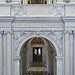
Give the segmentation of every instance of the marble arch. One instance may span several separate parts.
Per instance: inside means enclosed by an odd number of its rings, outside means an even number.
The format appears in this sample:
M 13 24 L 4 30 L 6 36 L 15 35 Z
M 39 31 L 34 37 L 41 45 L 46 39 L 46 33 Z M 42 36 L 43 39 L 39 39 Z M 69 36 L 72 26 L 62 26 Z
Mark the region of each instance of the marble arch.
M 45 35 L 39 35 L 38 37 L 41 37 L 46 39 L 51 42 L 54 46 L 57 54 L 57 56 L 62 56 L 62 54 L 60 48 L 59 48 L 57 43 L 51 38 Z M 31 35 L 27 37 L 23 36 L 23 38 L 21 38 L 21 42 L 19 44 L 16 52 L 16 56 L 19 56 L 20 54 L 21 47 L 22 47 L 25 42 L 32 38 L 36 37 L 38 36 L 36 35 Z
M 14 65 L 14 69 L 13 72 L 14 70 L 14 75 L 20 75 L 20 64 L 19 60 L 21 59 L 20 56 L 20 52 L 22 47 L 25 43 L 26 42 L 30 39 L 36 37 L 38 37 L 36 36 L 44 38 L 51 42 L 54 46 L 57 54 L 56 58 L 57 62 L 57 73 L 56 71 L 57 74 L 55 75 L 63 75 L 63 59 L 62 52 L 58 46 L 58 45 L 53 39 L 48 36 L 42 34 L 40 35 L 39 36 L 35 34 L 33 35 L 31 35 L 26 37 L 24 36 L 19 39 L 20 42 L 19 43 L 16 53 L 14 57 L 14 62 L 13 60 Z M 60 69 L 60 73 L 59 71 Z

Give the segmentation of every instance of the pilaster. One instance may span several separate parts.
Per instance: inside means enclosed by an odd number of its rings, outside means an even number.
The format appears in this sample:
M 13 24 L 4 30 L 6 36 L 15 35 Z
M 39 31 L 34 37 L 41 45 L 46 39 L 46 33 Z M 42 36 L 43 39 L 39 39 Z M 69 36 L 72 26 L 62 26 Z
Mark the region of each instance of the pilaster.
M 63 75 L 63 57 L 57 57 L 59 56 L 56 57 L 57 61 L 57 75 Z
M 74 54 L 73 52 L 74 58 L 74 69 L 73 72 L 74 70 L 74 75 L 75 75 L 75 30 L 74 32 Z
M 70 75 L 70 34 L 67 30 L 67 32 L 65 32 L 64 45 L 65 46 L 64 49 L 64 75 Z
M 11 74 L 12 68 L 11 70 L 12 67 L 12 63 L 11 65 L 12 61 L 12 47 L 11 43 L 12 45 L 11 37 L 11 33 L 9 32 L 7 32 L 7 75 L 12 75 L 12 72 Z
M 6 46 L 7 44 L 6 40 L 6 36 L 7 32 L 3 31 L 3 75 L 8 75 L 6 74 L 7 68 L 7 63 L 6 65 L 7 61 L 6 55 L 7 57 L 6 51 L 7 53 Z
M 20 70 L 19 65 L 20 67 L 20 63 L 19 60 L 20 62 L 20 57 L 15 56 L 14 59 L 14 75 L 20 75 Z
M 70 69 L 71 74 L 69 75 L 74 75 L 74 69 L 73 71 L 74 67 L 74 35 L 72 30 L 70 33 L 70 67 L 71 71 Z
M 2 36 L 2 32 L 0 32 L 0 75 L 3 75 L 3 41 Z

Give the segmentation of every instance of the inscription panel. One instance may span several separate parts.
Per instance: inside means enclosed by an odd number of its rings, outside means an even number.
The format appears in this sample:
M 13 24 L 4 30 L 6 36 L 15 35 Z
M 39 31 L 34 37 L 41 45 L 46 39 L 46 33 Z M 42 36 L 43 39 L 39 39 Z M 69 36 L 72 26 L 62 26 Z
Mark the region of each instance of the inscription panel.
M 29 27 L 27 28 L 32 27 L 40 27 L 38 28 L 43 27 L 52 27 L 50 28 L 57 27 L 55 28 L 59 27 L 61 28 L 62 26 L 63 28 L 63 23 L 14 23 L 13 22 L 12 27 Z

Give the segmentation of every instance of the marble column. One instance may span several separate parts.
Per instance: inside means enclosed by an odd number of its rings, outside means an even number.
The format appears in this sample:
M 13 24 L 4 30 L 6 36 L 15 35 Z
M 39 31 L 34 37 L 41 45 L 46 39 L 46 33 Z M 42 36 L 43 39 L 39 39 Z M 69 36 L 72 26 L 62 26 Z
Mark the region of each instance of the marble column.
M 46 60 L 47 58 L 46 62 L 47 60 L 47 72 L 48 74 L 50 70 L 49 67 L 50 67 L 49 64 L 49 53 L 50 55 L 49 50 L 50 48 L 48 46 L 47 51 L 47 55 L 46 53 L 47 57 Z
M 0 33 L 0 75 L 3 75 L 3 48 L 2 48 L 3 46 L 2 43 L 3 45 L 2 41 L 3 43 L 2 39 L 3 41 L 2 37 L 2 33 Z
M 47 51 L 46 54 L 46 61 L 47 69 L 47 73 L 49 73 L 49 65 L 48 54 L 49 46 L 46 51 Z
M 20 75 L 20 57 L 15 57 L 14 60 L 14 75 Z
M 74 67 L 73 68 L 74 64 L 74 36 L 72 32 L 70 34 L 70 64 L 71 68 L 70 66 L 71 70 L 70 69 L 71 73 L 70 75 L 74 75 L 74 69 L 73 71 Z
M 3 75 L 8 75 L 6 74 L 7 68 L 7 63 L 6 65 L 7 61 L 7 57 L 6 59 L 7 55 L 6 52 L 7 54 L 6 47 L 7 43 L 6 38 L 6 32 L 3 32 Z
M 56 56 L 58 57 L 56 57 L 57 63 L 57 75 L 63 75 L 63 58 L 61 57 Z
M 64 72 L 65 74 L 63 75 L 70 75 L 70 36 L 69 32 L 66 31 L 65 33 L 64 44 Z
M 11 75 L 12 73 L 11 74 L 12 68 L 12 63 L 11 65 L 12 61 L 12 47 L 11 43 L 12 45 L 11 37 L 11 33 L 9 31 L 7 34 L 7 75 Z
M 75 32 L 74 35 L 74 69 L 73 72 L 74 70 L 74 75 L 75 75 Z

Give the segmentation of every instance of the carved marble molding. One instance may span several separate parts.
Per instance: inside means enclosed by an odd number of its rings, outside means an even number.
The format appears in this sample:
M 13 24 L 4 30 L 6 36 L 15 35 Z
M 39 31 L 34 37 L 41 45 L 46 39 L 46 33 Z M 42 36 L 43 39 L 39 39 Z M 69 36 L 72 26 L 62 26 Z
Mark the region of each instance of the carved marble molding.
M 28 5 L 13 5 L 11 6 L 11 14 L 13 16 L 37 15 L 37 13 L 40 15 L 39 13 L 39 10 L 41 10 L 42 6 L 38 6 L 38 5 L 36 5 L 34 6 L 34 5 L 28 6 Z M 48 11 L 44 11 L 47 12 L 48 14 L 45 14 L 50 16 L 64 16 L 64 5 L 48 5 L 48 6 L 43 6 L 43 9 L 44 7 L 49 10 Z M 32 14 L 31 12 L 33 12 Z M 43 15 L 42 13 L 41 15 Z M 37 13 L 36 12 L 37 11 Z M 32 10 L 31 10 L 32 9 Z M 36 10 L 37 9 L 37 10 Z M 36 10 L 36 11 L 35 10 Z M 31 11 L 31 12 L 30 11 Z
M 47 36 L 50 38 L 58 45 L 59 48 L 61 53 L 62 52 L 62 48 L 63 48 L 62 42 L 61 39 L 63 39 L 63 35 L 62 34 L 61 35 L 57 35 L 53 32 L 50 31 L 50 32 L 40 32 L 39 30 L 38 32 L 19 32 L 20 33 L 14 32 L 14 37 L 16 39 L 15 46 L 16 46 L 16 50 L 17 50 L 18 47 L 18 48 L 21 42 L 26 38 L 33 35 L 36 35 L 36 37 L 40 37 L 41 35 Z M 18 34 L 16 35 L 16 34 Z M 59 33 L 60 34 L 60 33 Z M 58 37 L 57 37 L 58 36 Z M 15 52 L 16 52 L 16 51 Z
M 69 33 L 69 34 L 73 34 L 75 31 L 71 30 L 67 30 L 63 31 L 64 34 Z
M 0 31 L 0 34 L 8 34 L 6 33 L 12 34 L 12 31 Z

